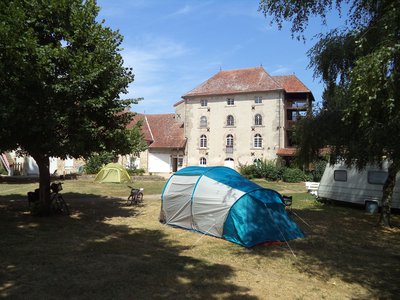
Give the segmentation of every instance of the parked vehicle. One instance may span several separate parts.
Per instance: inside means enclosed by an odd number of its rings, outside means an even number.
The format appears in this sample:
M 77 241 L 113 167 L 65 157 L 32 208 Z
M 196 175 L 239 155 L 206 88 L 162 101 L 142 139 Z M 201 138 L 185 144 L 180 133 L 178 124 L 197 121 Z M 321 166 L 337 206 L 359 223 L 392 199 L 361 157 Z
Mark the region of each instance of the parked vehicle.
M 383 186 L 388 176 L 387 169 L 387 163 L 383 162 L 382 168 L 378 166 L 368 166 L 359 172 L 355 167 L 348 168 L 343 164 L 327 165 L 321 180 L 318 190 L 318 197 L 322 199 L 327 199 L 355 203 L 363 205 L 367 208 L 370 206 L 381 207 L 381 202 Z M 396 178 L 396 184 L 393 195 L 392 202 L 392 208 L 400 208 L 400 172 Z

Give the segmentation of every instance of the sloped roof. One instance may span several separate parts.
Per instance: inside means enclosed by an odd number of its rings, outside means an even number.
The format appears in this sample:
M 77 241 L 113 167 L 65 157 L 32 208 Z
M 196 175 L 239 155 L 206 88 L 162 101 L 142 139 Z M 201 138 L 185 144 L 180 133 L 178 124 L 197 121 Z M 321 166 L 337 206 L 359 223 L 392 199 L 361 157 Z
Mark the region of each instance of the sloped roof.
M 177 122 L 175 118 L 175 114 L 137 114 L 132 121 L 128 127 L 132 126 L 141 120 L 143 123 L 141 128 L 144 138 L 148 143 L 150 148 L 185 148 L 186 140 L 184 136 L 184 132 L 183 123 Z
M 294 156 L 296 153 L 297 149 L 295 148 L 282 148 L 278 149 L 276 154 L 279 156 Z
M 289 75 L 285 76 L 272 76 L 272 77 L 279 85 L 283 87 L 284 90 L 288 93 L 311 93 L 311 91 L 294 75 Z
M 183 96 L 184 97 L 213 95 L 234 94 L 241 93 L 258 92 L 278 90 L 284 89 L 261 67 L 254 68 L 250 68 L 234 70 L 227 70 L 221 71 Z

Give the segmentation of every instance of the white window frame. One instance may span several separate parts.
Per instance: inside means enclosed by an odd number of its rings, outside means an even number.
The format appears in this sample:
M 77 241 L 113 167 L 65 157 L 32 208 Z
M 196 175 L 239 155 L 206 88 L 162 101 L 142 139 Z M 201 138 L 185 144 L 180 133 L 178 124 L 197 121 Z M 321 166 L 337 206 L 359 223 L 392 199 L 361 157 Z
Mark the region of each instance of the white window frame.
M 255 104 L 261 104 L 263 100 L 261 96 L 255 96 L 254 101 Z
M 200 121 L 200 127 L 203 128 L 207 127 L 208 123 L 207 122 L 207 117 L 205 116 L 201 116 Z
M 201 99 L 200 102 L 200 106 L 203 107 L 207 107 L 208 105 L 208 100 L 206 99 Z
M 199 161 L 199 165 L 202 166 L 206 166 L 207 164 L 207 159 L 204 157 L 200 157 Z
M 258 134 L 258 133 L 254 135 L 253 143 L 254 148 L 262 148 L 263 140 L 261 134 Z
M 254 118 L 254 124 L 257 126 L 261 126 L 262 124 L 262 119 L 263 119 L 261 115 L 262 114 L 256 114 Z
M 229 126 L 235 126 L 235 119 L 233 115 L 228 115 L 226 119 L 226 125 Z
M 228 134 L 226 137 L 226 146 L 229 147 L 233 147 L 234 139 L 232 134 Z
M 227 106 L 234 106 L 235 103 L 233 102 L 235 102 L 234 99 L 235 98 L 227 98 Z
M 200 148 L 207 148 L 207 136 L 203 134 L 203 135 L 200 136 Z

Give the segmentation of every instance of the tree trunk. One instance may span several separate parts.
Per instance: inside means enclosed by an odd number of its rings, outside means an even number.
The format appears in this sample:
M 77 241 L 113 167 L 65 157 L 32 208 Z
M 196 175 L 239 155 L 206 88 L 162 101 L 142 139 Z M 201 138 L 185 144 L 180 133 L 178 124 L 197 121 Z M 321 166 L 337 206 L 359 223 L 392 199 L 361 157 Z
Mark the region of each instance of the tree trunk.
M 34 213 L 41 216 L 47 216 L 51 213 L 50 192 L 50 183 L 49 162 L 49 158 L 46 156 L 33 156 L 39 168 L 39 202 L 36 208 L 38 210 Z
M 393 194 L 394 189 L 396 182 L 396 176 L 399 171 L 400 165 L 398 162 L 391 162 L 388 169 L 388 177 L 383 187 L 383 193 L 381 203 L 381 212 L 379 220 L 379 225 L 384 226 L 391 226 L 390 218 L 391 210 L 391 205 Z

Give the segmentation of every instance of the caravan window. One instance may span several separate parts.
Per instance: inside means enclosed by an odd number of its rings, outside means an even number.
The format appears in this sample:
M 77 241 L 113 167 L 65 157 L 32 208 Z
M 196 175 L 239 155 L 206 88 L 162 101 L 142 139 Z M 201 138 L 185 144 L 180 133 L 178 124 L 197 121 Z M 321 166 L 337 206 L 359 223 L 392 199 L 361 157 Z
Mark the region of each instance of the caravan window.
M 337 181 L 342 181 L 346 182 L 347 180 L 347 171 L 345 170 L 335 170 L 334 173 L 334 180 Z
M 384 171 L 368 171 L 368 183 L 373 184 L 378 184 L 383 185 L 385 182 L 388 176 L 388 173 Z

